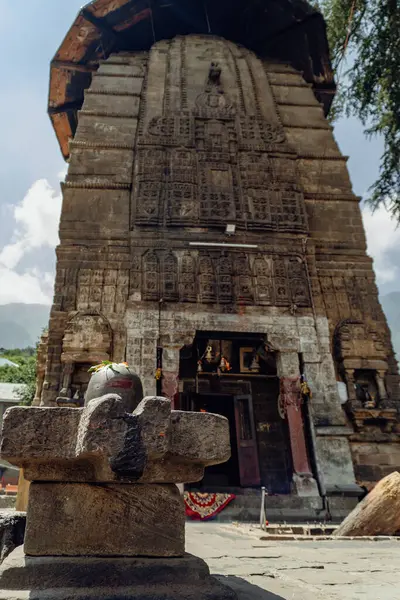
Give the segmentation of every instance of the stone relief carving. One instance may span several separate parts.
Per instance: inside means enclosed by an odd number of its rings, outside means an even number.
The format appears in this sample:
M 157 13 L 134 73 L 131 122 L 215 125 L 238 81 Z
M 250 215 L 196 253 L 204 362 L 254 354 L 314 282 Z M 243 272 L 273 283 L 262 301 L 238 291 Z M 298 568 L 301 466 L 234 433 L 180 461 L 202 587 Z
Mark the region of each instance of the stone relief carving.
M 257 304 L 283 306 L 310 306 L 310 300 L 307 276 L 304 263 L 299 257 L 257 254 L 253 255 L 240 252 L 212 251 L 193 252 L 187 251 L 178 259 L 178 255 L 172 251 L 147 251 L 143 256 L 143 281 L 141 297 L 145 300 L 158 301 L 162 298 L 167 301 L 231 304 Z
M 246 114 L 246 102 L 240 101 L 237 107 L 225 89 L 229 74 L 224 75 L 226 67 L 214 60 L 209 65 L 203 90 L 189 104 L 186 92 L 187 82 L 187 63 L 183 59 L 179 73 L 171 73 L 171 58 L 167 59 L 167 74 L 162 115 L 150 117 L 147 125 L 139 135 L 135 172 L 136 176 L 134 188 L 135 223 L 139 225 L 196 226 L 219 227 L 229 219 L 235 220 L 238 227 L 263 230 L 307 232 L 307 223 L 303 194 L 297 184 L 296 161 L 287 144 L 283 127 L 276 121 L 272 123 L 262 118 L 260 110 L 254 115 Z M 171 86 L 174 80 L 182 82 L 180 95 Z M 170 101 L 172 97 L 181 99 L 179 103 Z M 185 55 L 185 49 L 182 44 L 179 51 Z
M 156 253 L 152 251 L 148 251 L 143 257 L 143 287 L 142 296 L 144 300 L 153 300 L 157 301 L 161 299 L 159 286 L 160 278 L 160 266 L 158 257 Z

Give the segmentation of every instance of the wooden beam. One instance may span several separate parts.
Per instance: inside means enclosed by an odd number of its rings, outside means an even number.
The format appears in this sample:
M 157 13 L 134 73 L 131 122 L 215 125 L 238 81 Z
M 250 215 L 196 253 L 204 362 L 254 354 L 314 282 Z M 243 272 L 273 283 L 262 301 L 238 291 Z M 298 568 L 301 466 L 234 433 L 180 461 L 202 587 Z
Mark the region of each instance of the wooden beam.
M 117 34 L 113 28 L 108 25 L 107 24 L 104 19 L 100 19 L 95 16 L 87 9 L 83 8 L 80 13 L 84 19 L 96 26 L 99 31 L 108 36 L 115 42 L 117 38 Z
M 98 68 L 98 65 L 87 65 L 79 64 L 68 61 L 56 60 L 51 61 L 51 67 L 60 68 L 71 71 L 85 72 L 89 73 L 96 72 Z
M 48 110 L 48 114 L 51 115 L 79 110 L 81 109 L 83 100 L 78 100 L 80 101 L 75 101 L 68 103 L 55 107 L 49 107 Z

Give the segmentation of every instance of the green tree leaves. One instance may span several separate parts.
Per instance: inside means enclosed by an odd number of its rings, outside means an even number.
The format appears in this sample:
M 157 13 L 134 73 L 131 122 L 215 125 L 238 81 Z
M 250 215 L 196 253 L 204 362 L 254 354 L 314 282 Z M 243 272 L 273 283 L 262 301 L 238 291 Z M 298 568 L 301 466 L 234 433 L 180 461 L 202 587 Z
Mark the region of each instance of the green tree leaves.
M 338 93 L 332 109 L 333 119 L 342 114 L 353 115 L 359 118 L 365 127 L 365 133 L 370 136 L 381 134 L 384 140 L 384 152 L 381 158 L 379 176 L 371 188 L 367 199 L 374 208 L 383 203 L 400 222 L 400 0 L 321 0 L 319 6 L 327 22 L 328 34 L 332 60 L 338 84 Z
M 26 388 L 18 393 L 22 405 L 31 405 L 35 395 L 36 383 L 36 350 L 32 348 L 27 349 L 9 350 L 2 349 L 0 356 L 7 358 L 11 361 L 19 365 L 18 367 L 6 366 L 0 368 L 0 382 L 5 382 L 19 384 L 25 384 Z

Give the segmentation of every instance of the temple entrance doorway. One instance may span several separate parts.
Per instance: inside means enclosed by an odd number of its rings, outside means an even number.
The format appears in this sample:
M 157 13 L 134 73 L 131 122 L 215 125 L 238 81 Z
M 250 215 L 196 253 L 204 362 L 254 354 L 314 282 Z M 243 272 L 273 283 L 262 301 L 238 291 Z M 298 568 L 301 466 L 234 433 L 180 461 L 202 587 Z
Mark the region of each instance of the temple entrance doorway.
M 197 333 L 193 345 L 182 348 L 180 364 L 180 391 L 178 407 L 182 410 L 210 412 L 224 416 L 229 420 L 230 437 L 232 456 L 226 463 L 206 468 L 203 480 L 188 487 L 208 492 L 231 491 L 238 494 L 242 488 L 260 488 L 263 484 L 270 494 L 290 494 L 293 469 L 288 424 L 279 414 L 278 401 L 280 387 L 276 369 L 276 355 L 261 336 L 212 332 Z
M 196 487 L 205 488 L 210 491 L 224 487 L 236 487 L 241 485 L 238 456 L 236 427 L 234 409 L 234 396 L 222 394 L 216 395 L 197 394 L 193 398 L 193 409 L 196 411 L 213 413 L 221 415 L 227 418 L 229 422 L 230 431 L 231 457 L 226 463 L 211 466 L 206 468 L 203 480 Z

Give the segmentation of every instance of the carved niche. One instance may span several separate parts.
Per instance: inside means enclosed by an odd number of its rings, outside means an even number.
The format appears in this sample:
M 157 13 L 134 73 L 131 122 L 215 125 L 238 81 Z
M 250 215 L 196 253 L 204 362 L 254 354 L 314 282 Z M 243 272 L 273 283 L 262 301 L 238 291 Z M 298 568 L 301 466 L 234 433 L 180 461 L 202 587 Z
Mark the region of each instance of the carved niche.
M 222 304 L 229 303 L 233 301 L 233 278 L 232 263 L 231 258 L 229 254 L 222 253 L 218 261 L 218 301 Z
M 204 118 L 208 118 L 229 119 L 233 118 L 236 113 L 236 109 L 230 98 L 225 92 L 222 85 L 221 76 L 222 70 L 220 66 L 217 62 L 212 62 L 209 69 L 208 76 L 204 91 L 198 96 L 195 103 L 196 107 L 195 112 L 196 116 Z
M 199 271 L 200 293 L 200 301 L 204 303 L 211 303 L 216 302 L 217 297 L 216 294 L 216 279 L 213 261 L 210 255 L 202 253 L 199 258 Z
M 153 251 L 147 251 L 142 258 L 143 264 L 142 268 L 143 278 L 143 300 L 158 301 L 160 300 L 160 291 L 159 287 L 160 277 L 160 266 L 157 254 Z
M 184 302 L 195 302 L 197 299 L 196 272 L 196 263 L 194 258 L 189 252 L 185 252 L 181 260 L 180 273 L 179 290 L 180 300 Z
M 87 311 L 78 313 L 72 317 L 66 326 L 63 341 L 63 345 L 62 362 L 94 362 L 109 359 L 112 345 L 112 330 L 106 318 L 98 312 L 92 311 Z
M 245 91 L 235 89 L 235 102 L 227 87 L 227 80 L 232 86 L 232 75 L 226 66 L 214 60 L 209 65 L 202 90 L 193 98 L 187 89 L 187 74 L 186 45 L 182 43 L 180 65 L 175 65 L 173 73 L 171 66 L 176 58 L 169 47 L 165 85 L 165 96 L 160 115 L 147 117 L 146 98 L 143 104 L 145 109 L 140 121 L 135 164 L 135 177 L 133 197 L 135 223 L 139 225 L 195 226 L 222 227 L 229 218 L 239 227 L 260 230 L 307 232 L 307 222 L 303 194 L 297 183 L 296 156 L 288 145 L 283 127 L 277 116 L 272 122 L 262 117 L 259 94 L 254 84 L 254 115 L 243 100 L 236 100 Z M 211 56 L 220 43 L 210 39 L 205 41 Z M 257 68 L 264 69 L 261 63 L 249 69 L 252 79 L 257 78 Z M 171 96 L 180 97 L 180 102 L 169 102 Z M 271 94 L 270 88 L 265 84 L 264 94 Z M 149 112 L 154 111 L 153 103 L 149 102 Z M 242 85 L 237 75 L 237 88 Z M 155 68 L 150 60 L 149 69 Z M 237 74 L 241 68 L 236 64 Z
M 158 301 L 162 298 L 167 301 L 214 303 L 227 304 L 231 303 L 305 307 L 310 306 L 310 299 L 307 275 L 304 263 L 300 257 L 294 256 L 257 254 L 253 256 L 243 252 L 193 252 L 185 251 L 178 260 L 176 253 L 171 251 L 146 251 L 142 258 L 142 272 L 140 277 L 138 271 L 130 272 L 136 281 L 142 281 L 141 295 L 135 295 L 138 290 L 137 285 L 131 284 L 131 299 Z M 136 270 L 139 263 L 136 258 Z
M 199 212 L 197 172 L 197 158 L 194 150 L 172 149 L 169 155 L 169 167 L 167 173 L 166 182 L 167 224 L 178 226 L 197 223 L 199 218 Z
M 273 304 L 274 298 L 273 266 L 272 257 L 266 257 L 262 255 L 257 255 L 254 261 L 253 268 L 253 276 L 255 280 L 255 284 L 257 303 L 270 305 Z
M 241 304 L 251 304 L 253 300 L 252 280 L 248 257 L 245 253 L 239 253 L 234 255 L 233 265 L 234 263 L 235 285 L 235 300 Z
M 304 262 L 298 257 L 293 257 L 288 259 L 288 266 L 290 282 L 290 286 L 292 303 L 297 306 L 310 306 L 310 297 L 308 280 Z
M 273 257 L 274 278 L 275 296 L 275 304 L 278 306 L 286 306 L 290 304 L 291 297 L 290 296 L 290 289 L 288 279 L 287 266 L 284 257 L 277 255 Z
M 174 301 L 178 300 L 179 296 L 178 291 L 178 264 L 176 256 L 172 252 L 168 252 L 163 255 L 162 264 L 162 279 L 163 299 L 167 301 Z
M 109 323 L 103 315 L 96 311 L 84 311 L 74 315 L 67 324 L 64 334 L 61 359 L 62 365 L 62 370 L 59 395 L 56 402 L 60 405 L 71 406 L 80 406 L 83 402 L 83 398 L 90 376 L 88 370 L 93 364 L 97 364 L 105 360 L 110 360 L 112 356 L 112 331 Z
M 162 193 L 167 162 L 165 153 L 162 149 L 150 148 L 138 148 L 135 168 L 136 212 L 136 224 L 156 225 L 160 223 L 162 219 L 161 208 Z
M 378 361 L 386 361 L 387 357 L 384 343 L 374 328 L 368 326 L 360 321 L 348 319 L 340 322 L 335 329 L 334 336 L 334 346 L 335 358 L 346 365 L 350 359 L 353 368 L 370 368 L 373 362 Z

